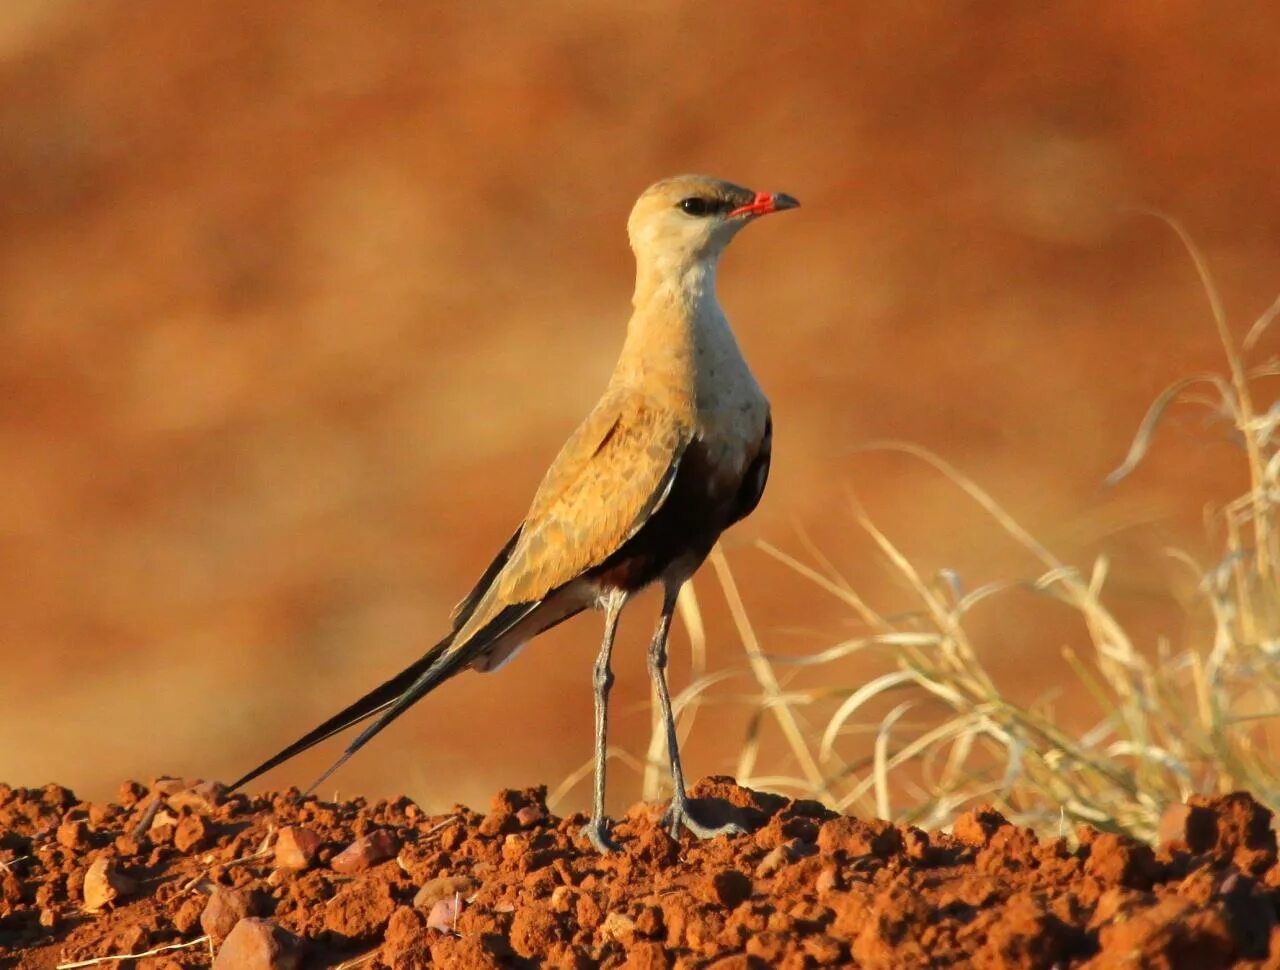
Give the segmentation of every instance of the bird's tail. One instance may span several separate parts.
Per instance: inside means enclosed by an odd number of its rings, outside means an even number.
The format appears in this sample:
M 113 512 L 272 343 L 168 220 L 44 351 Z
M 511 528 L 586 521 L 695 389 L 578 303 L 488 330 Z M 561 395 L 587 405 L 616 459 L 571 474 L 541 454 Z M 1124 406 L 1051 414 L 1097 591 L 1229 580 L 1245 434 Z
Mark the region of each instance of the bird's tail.
M 228 790 L 236 790 L 271 769 L 336 734 L 376 716 L 375 720 L 361 731 L 340 756 L 307 790 L 312 792 L 348 759 L 412 705 L 442 683 L 461 671 L 525 621 L 530 619 L 534 625 L 527 632 L 534 635 L 560 623 L 584 609 L 577 601 L 566 605 L 558 603 L 554 593 L 538 601 L 509 605 L 498 610 L 495 616 L 461 642 L 456 636 L 476 604 L 472 601 L 463 605 L 470 607 L 455 623 L 454 630 L 411 665 L 234 782 Z
M 284 762 L 338 733 L 381 713 L 382 717 L 358 736 L 339 759 L 310 788 L 315 788 L 349 757 L 407 707 L 460 668 L 447 662 L 449 650 L 455 639 L 452 633 L 425 653 L 421 658 L 240 778 L 230 786 L 230 790 L 237 789 Z
M 537 609 L 542 602 L 508 605 L 464 642 L 457 642 L 457 628 L 429 650 L 417 661 L 234 782 L 228 790 L 235 790 L 269 770 L 336 734 L 376 715 L 380 715 L 355 738 L 342 754 L 306 791 L 313 791 L 348 759 L 412 705 L 440 684 L 468 666 L 470 662 Z M 580 607 L 552 621 L 551 626 L 576 612 Z

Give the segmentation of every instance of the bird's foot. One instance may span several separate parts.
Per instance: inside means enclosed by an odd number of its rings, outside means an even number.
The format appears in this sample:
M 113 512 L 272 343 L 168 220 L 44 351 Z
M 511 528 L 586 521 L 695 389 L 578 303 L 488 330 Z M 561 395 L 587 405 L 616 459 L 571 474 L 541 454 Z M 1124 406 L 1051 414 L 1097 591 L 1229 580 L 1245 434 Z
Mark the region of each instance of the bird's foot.
M 712 838 L 721 835 L 732 835 L 743 834 L 747 829 L 732 820 L 717 826 L 703 825 L 692 817 L 687 797 L 678 793 L 672 800 L 662 819 L 662 824 L 668 825 L 672 839 L 678 839 L 680 828 L 684 828 L 701 840 Z
M 619 850 L 619 844 L 612 839 L 609 832 L 612 826 L 611 820 L 603 816 L 593 816 L 581 830 L 580 834 L 587 839 L 596 850 L 603 855 Z

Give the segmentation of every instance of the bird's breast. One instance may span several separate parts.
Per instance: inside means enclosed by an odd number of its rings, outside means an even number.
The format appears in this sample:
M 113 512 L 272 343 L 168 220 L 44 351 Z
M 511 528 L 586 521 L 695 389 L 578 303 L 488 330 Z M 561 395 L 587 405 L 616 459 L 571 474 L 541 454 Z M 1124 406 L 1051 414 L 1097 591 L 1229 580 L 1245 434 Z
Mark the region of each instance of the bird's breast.
M 704 452 L 706 464 L 715 471 L 717 477 L 737 483 L 754 457 L 765 434 L 769 411 L 768 401 L 747 371 L 746 379 L 735 385 L 721 385 L 714 394 L 699 397 L 695 427 Z

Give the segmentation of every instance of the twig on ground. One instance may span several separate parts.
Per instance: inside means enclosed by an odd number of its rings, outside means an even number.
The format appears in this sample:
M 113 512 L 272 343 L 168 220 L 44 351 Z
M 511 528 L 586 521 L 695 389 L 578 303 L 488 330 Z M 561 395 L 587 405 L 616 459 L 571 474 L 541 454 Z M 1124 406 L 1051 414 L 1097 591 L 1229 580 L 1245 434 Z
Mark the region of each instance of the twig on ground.
M 134 954 L 125 954 L 106 956 L 83 961 L 57 964 L 55 970 L 74 970 L 80 968 L 98 965 L 143 959 L 159 955 L 171 951 L 188 948 L 210 941 L 210 937 L 206 935 L 191 940 L 159 947 L 147 951 Z

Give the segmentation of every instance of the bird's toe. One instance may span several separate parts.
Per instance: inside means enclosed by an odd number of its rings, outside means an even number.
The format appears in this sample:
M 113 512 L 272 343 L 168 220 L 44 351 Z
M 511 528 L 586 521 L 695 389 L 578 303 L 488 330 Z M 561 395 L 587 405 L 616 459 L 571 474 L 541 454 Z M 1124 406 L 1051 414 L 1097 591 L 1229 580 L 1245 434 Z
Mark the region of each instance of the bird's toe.
M 589 841 L 592 846 L 601 854 L 608 854 L 618 850 L 620 846 L 610 836 L 611 822 L 605 818 L 593 818 L 581 829 L 580 834 Z
M 730 821 L 718 826 L 704 825 L 693 818 L 687 801 L 676 797 L 672 802 L 663 817 L 663 824 L 668 825 L 672 837 L 678 839 L 681 827 L 685 829 L 701 840 L 712 838 L 722 835 L 736 835 L 745 833 L 746 829 L 740 824 Z

